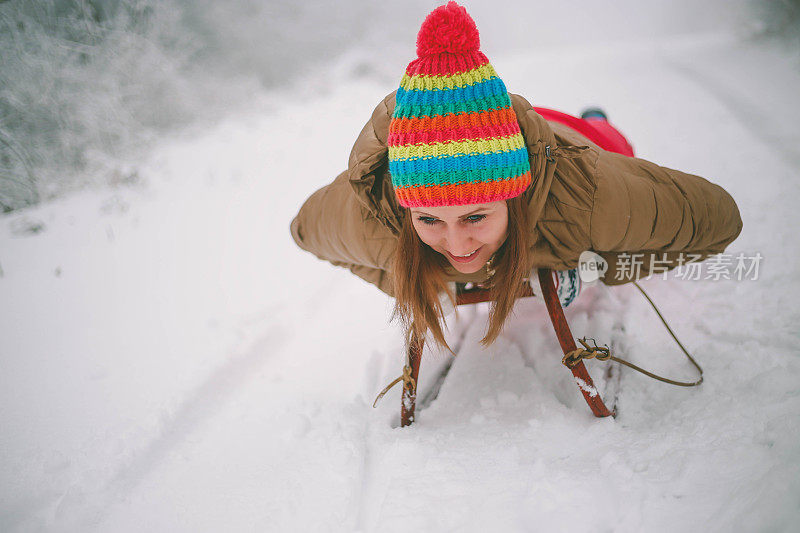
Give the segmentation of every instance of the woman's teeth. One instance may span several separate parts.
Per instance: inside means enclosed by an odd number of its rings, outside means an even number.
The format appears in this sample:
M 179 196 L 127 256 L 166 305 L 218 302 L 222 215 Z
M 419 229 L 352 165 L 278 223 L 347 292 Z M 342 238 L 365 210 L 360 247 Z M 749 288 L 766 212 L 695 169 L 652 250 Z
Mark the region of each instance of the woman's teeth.
M 472 252 L 468 254 L 464 255 L 454 255 L 454 257 L 464 258 L 468 257 L 472 255 L 476 252 L 477 252 L 477 249 Z

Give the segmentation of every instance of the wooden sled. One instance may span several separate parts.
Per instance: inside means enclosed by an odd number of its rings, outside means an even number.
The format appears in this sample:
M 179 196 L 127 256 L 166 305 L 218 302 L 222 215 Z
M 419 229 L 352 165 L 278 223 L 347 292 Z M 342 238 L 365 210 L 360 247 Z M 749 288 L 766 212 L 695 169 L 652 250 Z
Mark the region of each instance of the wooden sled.
M 552 269 L 538 269 L 538 277 L 547 309 L 557 337 L 564 354 L 562 361 L 566 367 L 570 369 L 585 400 L 596 417 L 607 417 L 615 414 L 605 406 L 582 360 L 571 356 L 584 350 L 578 349 L 567 322 L 561 304 L 557 296 Z M 413 423 L 416 405 L 417 386 L 424 340 L 413 334 L 408 348 L 407 361 L 402 380 L 403 386 L 401 405 L 401 426 L 407 426 Z M 457 284 L 456 305 L 464 305 L 490 301 L 490 290 L 477 288 L 465 289 L 463 285 Z M 530 285 L 526 282 L 521 297 L 529 297 L 534 295 Z M 593 349 L 585 344 L 584 348 Z

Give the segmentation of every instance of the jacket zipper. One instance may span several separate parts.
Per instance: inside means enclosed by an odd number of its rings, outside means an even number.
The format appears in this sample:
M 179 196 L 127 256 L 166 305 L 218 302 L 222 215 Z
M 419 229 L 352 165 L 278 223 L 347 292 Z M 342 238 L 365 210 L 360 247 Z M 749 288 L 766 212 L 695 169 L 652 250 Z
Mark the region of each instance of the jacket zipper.
M 548 144 L 545 149 L 545 153 L 548 161 L 552 162 L 555 161 L 555 157 L 560 157 L 564 159 L 573 159 L 581 156 L 582 152 L 591 148 L 588 146 L 559 146 L 552 150 Z

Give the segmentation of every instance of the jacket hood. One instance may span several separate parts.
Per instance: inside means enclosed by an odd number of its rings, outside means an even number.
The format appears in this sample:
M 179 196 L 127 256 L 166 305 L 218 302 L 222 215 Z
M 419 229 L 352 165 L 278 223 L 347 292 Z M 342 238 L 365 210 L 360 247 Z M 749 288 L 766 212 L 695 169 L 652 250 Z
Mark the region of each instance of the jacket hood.
M 353 147 L 349 159 L 349 181 L 359 202 L 377 219 L 395 234 L 399 234 L 400 222 L 404 208 L 397 202 L 388 169 L 388 154 L 387 141 L 390 120 L 395 106 L 395 91 L 387 96 L 374 110 L 371 118 L 362 130 Z M 528 204 L 533 228 L 539 219 L 552 184 L 556 157 L 575 157 L 569 147 L 559 147 L 553 131 L 545 119 L 534 110 L 532 105 L 522 96 L 509 93 L 529 154 L 532 182 L 523 194 Z

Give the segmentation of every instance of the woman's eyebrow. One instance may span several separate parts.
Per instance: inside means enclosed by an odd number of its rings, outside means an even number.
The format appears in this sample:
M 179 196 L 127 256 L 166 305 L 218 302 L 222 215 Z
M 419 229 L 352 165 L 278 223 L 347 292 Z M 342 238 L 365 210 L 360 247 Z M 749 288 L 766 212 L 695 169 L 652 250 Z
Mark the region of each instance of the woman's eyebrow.
M 482 207 L 464 215 L 461 215 L 461 217 L 469 216 L 478 212 L 481 211 L 488 209 L 489 208 Z M 424 212 L 420 211 L 419 211 L 415 214 L 419 215 L 428 216 L 434 218 L 439 218 Z

